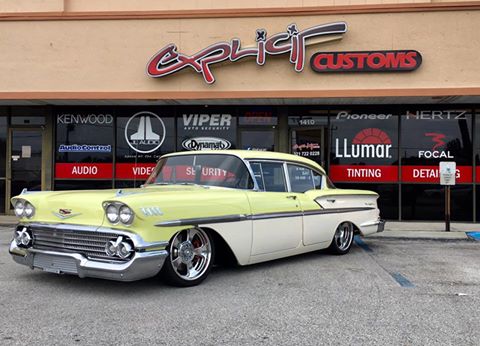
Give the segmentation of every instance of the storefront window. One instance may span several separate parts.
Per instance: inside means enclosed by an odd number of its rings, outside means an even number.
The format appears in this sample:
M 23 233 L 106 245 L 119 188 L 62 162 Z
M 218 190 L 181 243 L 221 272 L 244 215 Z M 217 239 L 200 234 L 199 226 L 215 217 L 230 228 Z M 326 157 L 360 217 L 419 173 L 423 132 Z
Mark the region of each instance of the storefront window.
M 144 108 L 138 109 L 128 108 L 119 108 L 116 113 L 116 142 L 115 187 L 137 187 L 143 183 L 152 171 L 161 155 L 175 151 L 175 132 L 174 109 L 170 108 L 146 109 Z
M 59 109 L 55 112 L 56 130 L 55 155 L 55 180 L 62 180 L 69 179 L 90 180 L 90 187 L 98 186 L 91 181 L 96 180 L 108 180 L 111 188 L 113 176 L 113 148 L 114 114 L 110 109 L 98 108 L 82 108 Z M 83 184 L 72 182 L 68 184 L 73 188 L 82 188 Z M 56 181 L 55 188 L 59 188 L 66 184 Z
M 435 184 L 402 184 L 402 220 L 445 220 L 445 187 Z M 451 221 L 472 221 L 473 188 L 472 185 L 457 185 L 451 187 Z
M 376 183 L 381 182 L 386 183 L 398 181 L 398 117 L 395 111 L 365 108 L 361 110 L 342 110 L 330 112 L 331 133 L 330 138 L 330 177 L 335 182 L 349 182 Z
M 273 130 L 241 130 L 240 135 L 241 149 L 250 150 L 271 151 L 275 150 L 274 142 L 275 142 L 274 134 L 275 134 Z
M 402 158 L 402 182 L 415 183 L 430 183 L 439 184 L 438 166 L 440 161 L 455 161 L 457 165 L 457 183 L 472 183 L 472 117 L 470 112 L 465 110 L 407 110 L 401 118 L 402 140 L 401 154 Z
M 235 108 L 212 107 L 184 108 L 182 107 L 177 109 L 177 151 L 194 150 L 203 150 L 208 149 L 212 150 L 227 149 L 234 149 L 237 147 L 236 132 L 237 126 L 235 112 Z

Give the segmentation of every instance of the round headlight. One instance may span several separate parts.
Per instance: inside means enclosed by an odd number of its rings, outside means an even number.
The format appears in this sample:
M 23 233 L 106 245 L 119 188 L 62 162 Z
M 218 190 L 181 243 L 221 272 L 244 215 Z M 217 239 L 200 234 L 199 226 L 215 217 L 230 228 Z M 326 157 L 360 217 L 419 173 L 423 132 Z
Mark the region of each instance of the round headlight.
M 24 208 L 24 213 L 27 218 L 31 218 L 34 215 L 35 209 L 32 204 L 31 204 L 28 202 L 26 202 Z
M 117 247 L 117 256 L 118 256 L 123 259 L 129 257 L 132 251 L 132 248 L 130 244 L 126 242 L 121 242 Z
M 120 207 L 119 212 L 119 218 L 122 223 L 127 225 L 132 223 L 134 216 L 133 212 L 128 206 L 124 205 Z
M 111 204 L 107 206 L 106 211 L 106 216 L 110 223 L 117 223 L 119 219 L 119 212 L 117 206 L 113 205 L 115 204 Z
M 15 215 L 18 217 L 22 217 L 24 216 L 24 212 L 25 206 L 23 202 L 24 201 L 17 201 L 15 204 L 14 209 Z

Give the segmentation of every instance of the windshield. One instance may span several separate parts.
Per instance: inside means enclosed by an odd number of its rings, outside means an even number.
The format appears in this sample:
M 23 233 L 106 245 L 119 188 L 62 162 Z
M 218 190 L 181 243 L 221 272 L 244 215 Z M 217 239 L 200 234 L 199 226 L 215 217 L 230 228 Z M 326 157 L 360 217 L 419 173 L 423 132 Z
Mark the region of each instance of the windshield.
M 210 154 L 205 154 L 197 155 L 193 154 L 191 155 L 182 155 L 169 157 L 160 159 L 155 169 L 146 182 L 147 185 L 152 184 L 194 184 L 244 189 L 252 189 L 254 185 L 249 172 L 245 165 L 239 158 L 230 155 Z

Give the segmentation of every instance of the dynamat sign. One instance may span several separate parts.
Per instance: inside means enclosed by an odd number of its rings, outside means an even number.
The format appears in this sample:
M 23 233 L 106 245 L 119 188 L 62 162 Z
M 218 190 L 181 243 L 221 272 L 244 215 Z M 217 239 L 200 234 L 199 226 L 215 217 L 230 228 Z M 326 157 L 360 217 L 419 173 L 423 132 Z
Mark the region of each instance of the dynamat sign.
M 218 42 L 190 56 L 178 52 L 177 46 L 172 43 L 164 47 L 151 58 L 147 65 L 147 74 L 152 77 L 163 77 L 179 71 L 189 66 L 196 72 L 202 74 L 206 83 L 211 84 L 215 81 L 210 65 L 228 60 L 234 62 L 246 57 L 254 57 L 258 65 L 263 66 L 268 55 L 290 54 L 289 60 L 294 66 L 296 72 L 303 71 L 305 63 L 305 49 L 309 39 L 332 35 L 343 35 L 347 30 L 347 25 L 344 21 L 315 26 L 299 31 L 296 24 L 289 25 L 286 32 L 278 33 L 268 37 L 265 29 L 256 29 L 256 47 L 250 47 L 242 48 L 240 39 L 234 38 L 229 42 Z

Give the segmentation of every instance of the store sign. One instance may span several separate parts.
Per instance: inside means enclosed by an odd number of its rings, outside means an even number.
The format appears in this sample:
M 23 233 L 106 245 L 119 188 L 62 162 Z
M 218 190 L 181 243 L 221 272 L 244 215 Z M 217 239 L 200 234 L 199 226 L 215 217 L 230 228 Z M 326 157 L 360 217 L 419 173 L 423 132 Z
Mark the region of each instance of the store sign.
M 55 178 L 58 179 L 111 179 L 113 176 L 113 165 L 110 163 L 55 163 Z
M 467 119 L 468 112 L 464 110 L 423 110 L 419 111 L 407 111 L 405 115 L 405 120 L 454 120 Z
M 294 154 L 298 156 L 309 157 L 317 157 L 321 155 L 321 147 L 319 143 L 313 142 L 307 142 L 309 143 L 295 144 L 292 147 L 293 151 L 293 155 Z
M 434 183 L 438 184 L 440 181 L 440 177 L 439 166 L 415 166 L 402 166 L 402 182 L 413 183 Z M 458 166 L 457 164 L 455 173 L 456 183 L 471 183 L 473 170 L 471 166 Z
M 268 37 L 265 29 L 256 29 L 256 47 L 241 48 L 241 41 L 235 38 L 228 42 L 218 42 L 190 56 L 178 52 L 177 46 L 172 43 L 163 48 L 151 58 L 147 65 L 147 75 L 155 78 L 167 76 L 188 67 L 192 68 L 196 73 L 202 73 L 205 82 L 211 84 L 215 82 L 215 78 L 211 70 L 211 65 L 228 60 L 234 62 L 246 57 L 255 57 L 257 65 L 264 65 L 268 55 L 289 54 L 289 60 L 294 66 L 296 72 L 303 71 L 305 63 L 305 53 L 306 47 L 311 39 L 332 35 L 343 35 L 347 30 L 347 24 L 343 22 L 335 22 L 327 24 L 315 26 L 299 31 L 296 24 L 289 25 L 286 32 L 278 33 Z
M 115 171 L 115 179 L 134 180 L 146 180 L 150 175 L 153 171 L 156 165 L 155 163 L 117 163 L 115 166 L 116 170 Z
M 58 148 L 58 152 L 75 152 L 82 153 L 95 152 L 99 152 L 108 153 L 112 151 L 112 149 L 111 145 L 89 145 L 85 144 L 81 145 L 75 144 L 69 145 L 61 144 Z
M 132 116 L 127 122 L 124 133 L 126 141 L 130 148 L 139 153 L 151 153 L 160 148 L 165 139 L 166 133 L 165 125 L 161 118 L 156 114 L 151 112 L 143 111 Z
M 441 158 L 449 158 L 453 159 L 455 157 L 448 150 L 444 150 L 446 143 L 445 139 L 446 135 L 442 133 L 430 132 L 424 134 L 425 136 L 430 137 L 434 143 L 431 150 L 418 150 L 418 158 L 424 158 L 428 159 L 432 158 L 436 159 Z
M 187 150 L 219 150 L 228 149 L 231 147 L 231 143 L 224 139 L 212 137 L 198 137 L 192 138 L 186 140 L 182 142 L 182 147 Z
M 228 130 L 232 123 L 232 115 L 228 114 L 183 114 L 183 124 L 185 130 Z
M 81 124 L 100 125 L 113 124 L 113 116 L 110 114 L 57 114 L 57 124 Z
M 347 138 L 340 139 L 335 137 L 335 157 L 340 158 L 392 158 L 392 142 L 388 135 L 383 131 L 377 128 L 368 128 L 362 130 L 356 134 L 351 143 L 350 144 Z
M 398 166 L 369 165 L 331 165 L 330 168 L 329 176 L 333 181 L 342 182 L 396 182 L 398 181 Z
M 321 52 L 314 54 L 311 58 L 310 63 L 313 70 L 320 73 L 325 72 L 403 72 L 416 70 L 421 65 L 422 59 L 421 55 L 418 51 L 412 50 L 393 50 L 391 51 L 366 51 L 344 52 Z
M 340 111 L 336 116 L 337 121 L 338 120 L 386 120 L 392 118 L 393 115 L 390 113 L 386 114 L 380 113 L 379 114 L 373 113 L 350 113 L 346 111 Z

